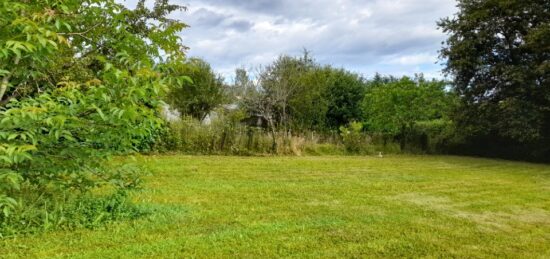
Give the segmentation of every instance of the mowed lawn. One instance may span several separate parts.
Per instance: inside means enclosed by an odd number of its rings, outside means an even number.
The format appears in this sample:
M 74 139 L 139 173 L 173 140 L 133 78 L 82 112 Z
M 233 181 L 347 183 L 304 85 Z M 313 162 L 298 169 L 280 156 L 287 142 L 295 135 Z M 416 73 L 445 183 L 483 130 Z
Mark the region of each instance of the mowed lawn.
M 145 189 L 133 195 L 137 203 L 154 209 L 153 213 L 136 221 L 115 223 L 98 230 L 59 231 L 28 237 L 0 241 L 0 256 L 9 257 L 131 258 L 136 257 L 180 258 L 189 257 L 209 258 L 334 257 L 436 257 L 440 258 L 457 257 L 481 258 L 492 257 L 533 258 L 550 258 L 550 166 L 485 159 L 433 156 L 345 157 L 222 157 L 159 156 L 140 158 L 139 162 L 150 168 L 154 173 L 146 179 Z

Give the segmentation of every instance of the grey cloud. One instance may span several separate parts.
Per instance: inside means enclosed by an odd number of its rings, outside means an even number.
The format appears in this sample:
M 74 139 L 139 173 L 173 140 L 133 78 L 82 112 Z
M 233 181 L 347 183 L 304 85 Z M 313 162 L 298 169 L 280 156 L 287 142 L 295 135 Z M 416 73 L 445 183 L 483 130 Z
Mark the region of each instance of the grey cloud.
M 222 72 L 230 73 L 235 67 L 265 64 L 280 54 L 299 54 L 304 47 L 312 51 L 316 58 L 323 63 L 346 67 L 369 76 L 375 72 L 390 73 L 401 75 L 422 72 L 432 75 L 439 75 L 440 67 L 433 64 L 441 42 L 446 36 L 436 28 L 436 21 L 443 17 L 454 15 L 456 0 L 214 0 L 174 0 L 181 4 L 187 4 L 190 11 L 176 15 L 192 27 L 182 33 L 184 40 L 190 49 L 189 55 L 201 57 L 212 63 L 213 67 Z
M 226 20 L 230 18 L 230 16 L 228 15 L 224 15 L 220 13 L 214 12 L 210 10 L 203 8 L 201 8 L 196 11 L 192 13 L 191 20 L 193 26 L 201 27 L 213 27 L 217 26 L 221 24 Z
M 248 21 L 244 20 L 235 20 L 237 21 L 233 21 L 227 26 L 233 28 L 238 31 L 243 32 L 248 31 L 254 24 Z

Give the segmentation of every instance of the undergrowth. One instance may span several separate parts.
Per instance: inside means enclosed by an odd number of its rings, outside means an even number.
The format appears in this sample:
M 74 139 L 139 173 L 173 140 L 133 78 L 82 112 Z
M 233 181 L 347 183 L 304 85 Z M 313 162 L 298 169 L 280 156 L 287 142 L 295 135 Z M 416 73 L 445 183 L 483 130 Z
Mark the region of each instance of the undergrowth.
M 101 195 L 88 193 L 72 197 L 61 196 L 56 199 L 36 197 L 34 203 L 28 199 L 29 201 L 18 206 L 10 217 L 0 218 L 0 237 L 6 237 L 38 233 L 55 230 L 72 230 L 80 228 L 96 229 L 114 221 L 136 219 L 150 213 L 148 209 L 137 205 L 132 202 L 129 197 L 129 191 L 125 190 L 120 190 L 109 195 Z

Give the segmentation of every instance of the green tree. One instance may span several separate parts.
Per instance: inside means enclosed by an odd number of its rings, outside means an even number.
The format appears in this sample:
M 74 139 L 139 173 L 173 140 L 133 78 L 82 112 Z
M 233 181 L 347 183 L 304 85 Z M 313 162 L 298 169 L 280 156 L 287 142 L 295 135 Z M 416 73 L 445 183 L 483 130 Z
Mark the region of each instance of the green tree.
M 294 94 L 289 101 L 290 113 L 292 120 L 292 127 L 294 131 L 303 131 L 312 130 L 325 131 L 329 101 L 326 97 L 327 84 L 331 76 L 331 70 L 319 68 L 317 65 L 315 67 L 306 71 L 300 75 L 298 86 Z
M 273 110 L 277 127 L 286 131 L 291 128 L 292 121 L 293 117 L 291 113 L 296 110 L 290 106 L 293 99 L 298 98 L 298 94 L 303 87 L 307 87 L 301 79 L 309 71 L 315 66 L 313 60 L 309 57 L 309 53 L 305 51 L 303 56 L 299 57 L 293 57 L 285 55 L 281 56 L 270 65 L 267 66 L 259 75 L 261 90 L 269 99 L 273 104 Z
M 453 95 L 445 90 L 446 82 L 434 80 L 428 81 L 421 76 L 414 80 L 408 77 L 404 77 L 398 80 L 394 79 L 384 80 L 375 80 L 368 90 L 363 101 L 364 116 L 367 129 L 372 132 L 382 133 L 399 139 L 402 151 L 405 148 L 407 135 L 419 121 L 427 121 L 441 119 L 446 119 L 449 112 L 452 107 Z
M 483 137 L 495 144 L 501 140 L 509 140 L 525 145 L 550 146 L 550 2 L 546 0 L 458 0 L 458 12 L 455 16 L 443 19 L 438 24 L 449 36 L 441 52 L 441 56 L 445 60 L 446 72 L 454 78 L 454 86 L 461 97 L 461 107 L 457 111 L 455 118 L 462 133 L 471 137 Z M 546 148 L 547 158 L 550 151 Z
M 168 63 L 165 67 L 166 73 L 176 78 L 187 77 L 192 80 L 183 79 L 174 81 L 167 96 L 167 101 L 171 106 L 179 111 L 183 115 L 189 115 L 199 120 L 203 120 L 208 114 L 225 101 L 226 86 L 222 77 L 214 73 L 210 65 L 202 59 L 192 58 L 184 62 L 176 63 Z
M 328 70 L 330 75 L 328 80 L 328 84 L 324 96 L 328 103 L 328 108 L 326 116 L 326 127 L 330 129 L 338 129 L 340 126 L 348 124 L 354 121 L 360 121 L 363 117 L 362 101 L 364 97 L 366 89 L 366 84 L 364 79 L 358 75 L 342 69 L 335 69 L 331 67 L 327 67 L 324 69 Z
M 18 1 L 6 0 L 0 3 L 2 14 L 0 18 L 0 75 L 2 79 L 0 87 L 0 106 L 4 105 L 10 100 L 34 95 L 49 89 L 56 88 L 58 82 L 68 80 L 86 82 L 97 78 L 97 72 L 103 68 L 107 60 L 114 66 L 123 66 L 130 60 L 117 58 L 124 54 L 143 66 L 153 66 L 156 61 L 181 58 L 185 49 L 176 33 L 187 26 L 183 23 L 167 18 L 168 14 L 177 10 L 184 10 L 182 6 L 168 4 L 168 0 L 157 1 L 151 10 L 145 7 L 144 0 L 139 1 L 136 9 L 129 9 L 113 0 L 89 0 L 81 1 L 73 0 L 51 1 Z

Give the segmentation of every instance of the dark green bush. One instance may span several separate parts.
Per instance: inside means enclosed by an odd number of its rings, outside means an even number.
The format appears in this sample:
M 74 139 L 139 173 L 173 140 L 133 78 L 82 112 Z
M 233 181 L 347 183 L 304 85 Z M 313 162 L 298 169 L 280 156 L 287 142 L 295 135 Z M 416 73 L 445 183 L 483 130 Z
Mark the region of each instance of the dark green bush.
M 404 151 L 415 153 L 429 153 L 433 154 L 438 153 L 445 153 L 448 145 L 456 140 L 456 134 L 453 123 L 447 120 L 433 120 L 429 121 L 424 121 L 416 122 L 409 132 L 406 135 L 407 149 Z

